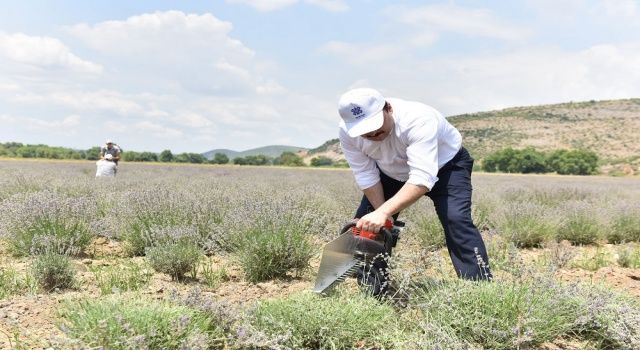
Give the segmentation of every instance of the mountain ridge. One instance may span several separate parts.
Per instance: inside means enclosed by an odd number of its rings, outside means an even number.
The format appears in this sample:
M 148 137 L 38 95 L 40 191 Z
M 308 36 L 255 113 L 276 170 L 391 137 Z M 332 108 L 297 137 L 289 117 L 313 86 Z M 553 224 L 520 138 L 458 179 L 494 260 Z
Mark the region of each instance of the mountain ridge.
M 533 147 L 540 151 L 551 151 L 559 149 L 585 149 L 593 151 L 599 156 L 602 173 L 626 175 L 640 174 L 640 138 L 640 98 L 577 102 L 514 107 L 491 111 L 470 113 L 448 116 L 447 120 L 461 132 L 464 145 L 479 163 L 489 154 L 508 147 L 518 149 Z M 310 149 L 300 147 L 298 153 L 308 165 L 312 158 L 322 156 L 338 161 L 344 158 L 337 139 L 331 139 L 318 147 Z
M 283 145 L 270 145 L 241 151 L 237 151 L 228 149 L 214 149 L 201 154 L 208 159 L 212 159 L 216 153 L 221 153 L 226 155 L 231 160 L 235 158 L 258 155 L 263 155 L 271 157 L 276 157 L 280 156 L 284 152 L 291 152 L 296 153 L 301 151 L 305 151 L 308 149 L 304 147 L 291 146 Z

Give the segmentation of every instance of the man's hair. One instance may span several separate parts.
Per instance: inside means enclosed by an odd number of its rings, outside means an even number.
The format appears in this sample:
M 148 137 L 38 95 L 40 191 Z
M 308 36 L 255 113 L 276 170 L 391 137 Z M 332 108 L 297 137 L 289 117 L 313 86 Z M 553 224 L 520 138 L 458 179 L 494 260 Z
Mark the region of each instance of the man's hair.
M 386 101 L 385 102 L 385 107 L 384 105 L 383 109 L 385 112 L 389 112 L 390 108 L 391 108 L 390 104 Z

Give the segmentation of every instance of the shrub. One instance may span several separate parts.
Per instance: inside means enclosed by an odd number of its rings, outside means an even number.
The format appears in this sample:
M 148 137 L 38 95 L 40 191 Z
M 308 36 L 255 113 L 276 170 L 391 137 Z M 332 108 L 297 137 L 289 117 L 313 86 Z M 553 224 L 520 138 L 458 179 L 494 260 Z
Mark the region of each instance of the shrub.
M 125 247 L 128 254 L 134 256 L 142 256 L 145 252 L 145 248 L 153 246 L 154 242 L 158 242 L 177 235 L 190 235 L 201 247 L 213 231 L 223 221 L 225 206 L 220 199 L 211 200 L 196 194 L 177 193 L 164 189 L 150 189 L 128 193 L 126 197 L 126 211 L 122 213 L 123 227 L 120 237 L 125 243 Z
M 517 150 L 510 148 L 503 149 L 487 156 L 483 161 L 483 169 L 488 172 L 496 172 L 496 171 L 512 173 L 543 173 L 548 171 L 546 164 L 544 153 L 537 151 L 533 147 L 529 147 L 522 150 Z
M 579 203 L 578 205 L 570 206 L 565 210 L 565 216 L 557 228 L 556 238 L 559 240 L 567 240 L 573 244 L 579 245 L 592 244 L 598 241 L 602 236 L 602 226 L 597 217 L 595 217 L 589 208 Z
M 328 166 L 332 166 L 334 162 L 333 161 L 332 159 L 324 156 L 319 156 L 311 159 L 310 164 L 315 167 Z
M 222 349 L 224 345 L 224 335 L 221 331 L 206 313 L 183 306 L 173 305 L 168 302 L 151 300 L 146 298 L 126 296 L 121 294 L 117 294 L 94 300 L 87 300 L 66 302 L 59 313 L 63 320 L 62 328 L 68 337 L 82 340 L 90 348 L 118 349 Z
M 61 289 L 70 288 L 74 285 L 76 272 L 72 265 L 69 257 L 65 255 L 49 252 L 37 256 L 32 267 L 32 272 L 38 284 L 47 291 L 51 291 L 55 289 Z
M 494 270 L 508 270 L 512 261 L 516 254 L 518 254 L 518 250 L 514 243 L 505 237 L 497 235 L 491 235 L 485 239 L 485 242 L 488 256 L 490 260 L 490 267 Z
M 569 297 L 561 298 L 558 292 L 558 287 L 550 284 L 494 282 L 490 283 L 482 283 L 458 280 L 439 283 L 426 281 L 416 285 L 416 294 L 414 301 L 422 312 L 424 319 L 445 329 L 452 329 L 458 337 L 467 342 L 479 345 L 483 348 L 500 349 L 527 348 L 552 340 L 571 331 L 578 314 L 577 303 L 572 301 Z
M 314 252 L 313 248 L 306 236 L 304 230 L 294 225 L 288 226 L 274 226 L 267 224 L 256 223 L 257 225 L 245 232 L 236 255 L 248 281 L 257 282 L 284 277 L 291 272 L 298 274 L 308 268 L 310 260 Z
M 527 203 L 515 202 L 513 203 L 507 203 L 498 216 L 496 225 L 499 233 L 507 238 L 520 248 L 537 247 L 541 246 L 546 240 L 552 238 L 555 227 L 553 222 L 547 213 L 546 208 L 533 203 Z
M 61 254 L 74 255 L 81 255 L 93 237 L 89 224 L 97 209 L 96 203 L 86 198 L 65 197 L 57 193 L 45 191 L 43 192 L 19 194 L 8 199 L 2 203 L 3 229 L 7 234 L 8 248 L 11 253 L 16 256 L 25 256 L 31 254 L 40 254 L 46 251 L 55 251 Z
M 559 174 L 582 175 L 589 175 L 597 173 L 598 167 L 598 157 L 594 152 L 586 150 L 559 150 L 554 152 L 548 157 L 547 162 L 551 171 L 555 171 Z
M 91 269 L 96 279 L 96 282 L 100 290 L 103 295 L 119 292 L 134 291 L 138 290 L 147 285 L 150 279 L 151 275 L 147 269 L 136 263 L 130 261 L 122 265 L 97 267 Z
M 640 306 L 637 301 L 608 289 L 591 286 L 578 286 L 571 288 L 567 288 L 565 293 L 580 303 L 576 306 L 580 310 L 580 315 L 574 322 L 574 334 L 580 334 L 582 338 L 590 340 L 596 344 L 598 348 L 607 349 L 640 349 Z
M 202 257 L 202 250 L 196 244 L 186 241 L 182 242 L 176 242 L 162 243 L 156 246 L 147 248 L 146 253 L 146 258 L 149 263 L 156 271 L 170 275 L 172 279 L 180 281 L 184 279 L 184 275 L 188 272 L 192 271 L 196 268 L 197 264 Z
M 273 160 L 273 164 L 275 165 L 292 166 L 304 166 L 304 164 L 303 158 L 292 152 L 284 152 L 278 157 L 277 157 Z
M 423 245 L 430 250 L 437 250 L 445 246 L 446 246 L 445 235 L 441 224 L 436 214 L 432 214 L 430 215 L 423 215 L 418 218 L 416 222 L 416 233 Z
M 621 267 L 630 268 L 640 268 L 640 250 L 637 245 L 627 244 L 627 245 L 619 247 L 617 252 L 618 256 L 617 262 Z
M 611 219 L 611 226 L 606 235 L 607 239 L 610 243 L 635 242 L 640 242 L 640 212 L 634 211 L 632 209 L 628 209 L 619 212 Z
M 253 327 L 271 336 L 282 335 L 289 335 L 280 343 L 287 348 L 298 349 L 343 349 L 366 348 L 384 348 L 390 346 L 398 325 L 395 313 L 391 306 L 379 303 L 375 298 L 355 295 L 347 298 L 325 298 L 309 293 L 302 293 L 283 299 L 278 299 L 261 302 L 251 316 Z
M 577 248 L 573 247 L 569 242 L 565 241 L 558 242 L 554 241 L 550 241 L 544 245 L 545 251 L 542 258 L 544 263 L 549 266 L 553 267 L 555 269 L 559 269 L 567 267 L 569 263 L 570 263 L 577 254 L 576 250 Z

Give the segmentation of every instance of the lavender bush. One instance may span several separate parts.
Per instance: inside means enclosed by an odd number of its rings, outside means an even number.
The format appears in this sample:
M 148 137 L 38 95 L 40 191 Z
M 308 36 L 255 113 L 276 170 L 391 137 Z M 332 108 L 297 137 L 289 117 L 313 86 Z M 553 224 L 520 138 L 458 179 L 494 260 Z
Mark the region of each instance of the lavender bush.
M 286 348 L 301 349 L 351 349 L 360 347 L 365 348 L 384 348 L 390 346 L 397 335 L 399 325 L 396 321 L 396 314 L 390 305 L 380 304 L 376 299 L 363 296 L 353 295 L 343 299 L 325 298 L 309 293 L 302 293 L 283 299 L 279 299 L 261 302 L 252 314 L 251 318 L 255 327 L 269 335 L 290 334 L 283 342 Z
M 0 206 L 0 215 L 4 218 L 0 223 L 1 229 L 9 244 L 9 251 L 16 256 L 23 256 L 31 254 L 39 254 L 45 251 L 55 251 L 61 254 L 76 255 L 82 254 L 94 235 L 90 229 L 90 223 L 95 214 L 95 202 L 85 197 L 67 197 L 54 192 L 45 191 L 41 192 L 17 194 L 3 201 Z
M 606 238 L 611 243 L 636 242 L 640 242 L 640 206 L 631 204 L 628 204 L 617 208 L 613 214 L 610 227 L 606 231 Z
M 579 245 L 593 244 L 601 239 L 603 230 L 602 225 L 595 213 L 591 211 L 591 208 L 583 203 L 569 203 L 563 211 L 566 215 L 558 226 L 556 236 L 558 240 L 566 240 L 574 244 Z
M 146 259 L 155 271 L 170 275 L 173 280 L 182 281 L 186 272 L 195 271 L 197 264 L 201 260 L 203 255 L 200 247 L 192 242 L 169 242 L 156 245 L 146 249 Z
M 32 272 L 36 280 L 43 289 L 48 292 L 57 289 L 63 289 L 73 287 L 76 281 L 76 272 L 68 256 L 52 252 L 47 252 L 37 256 L 32 266 Z
M 496 215 L 496 229 L 499 234 L 507 238 L 517 246 L 521 248 L 538 247 L 542 245 L 545 241 L 550 240 L 553 236 L 555 225 L 553 217 L 547 212 L 547 208 L 537 204 L 524 202 L 506 202 Z
M 72 301 L 65 303 L 59 313 L 63 321 L 61 328 L 70 338 L 81 339 L 89 348 L 123 349 L 224 349 L 225 336 L 208 315 L 197 310 L 163 301 L 156 301 L 141 297 L 134 297 L 122 294 L 116 294 L 104 297 L 99 300 L 86 300 Z

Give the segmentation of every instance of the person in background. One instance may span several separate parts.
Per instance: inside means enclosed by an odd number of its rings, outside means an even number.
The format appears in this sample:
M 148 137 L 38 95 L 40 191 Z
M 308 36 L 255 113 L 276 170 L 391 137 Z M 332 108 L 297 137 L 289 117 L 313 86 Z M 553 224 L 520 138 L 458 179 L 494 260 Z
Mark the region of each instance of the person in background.
M 435 209 L 444 231 L 447 246 L 455 271 L 460 278 L 476 280 L 492 280 L 485 243 L 471 218 L 471 199 L 472 195 L 471 176 L 474 161 L 462 144 L 461 134 L 435 109 L 422 103 L 393 98 L 385 99 L 377 90 L 366 88 L 349 90 L 340 97 L 338 109 L 341 119 L 339 133 L 340 144 L 357 183 L 364 194 L 355 215 L 357 228 L 369 231 L 378 232 L 387 220 L 396 219 L 401 211 L 414 203 L 423 196 L 427 196 L 433 201 Z
M 107 139 L 109 140 L 106 140 L 106 145 L 101 147 L 100 154 L 100 160 L 105 159 L 106 154 L 110 154 L 112 156 L 112 160 L 115 164 L 117 167 L 118 162 L 120 159 L 120 148 L 116 144 L 115 145 L 111 139 Z

